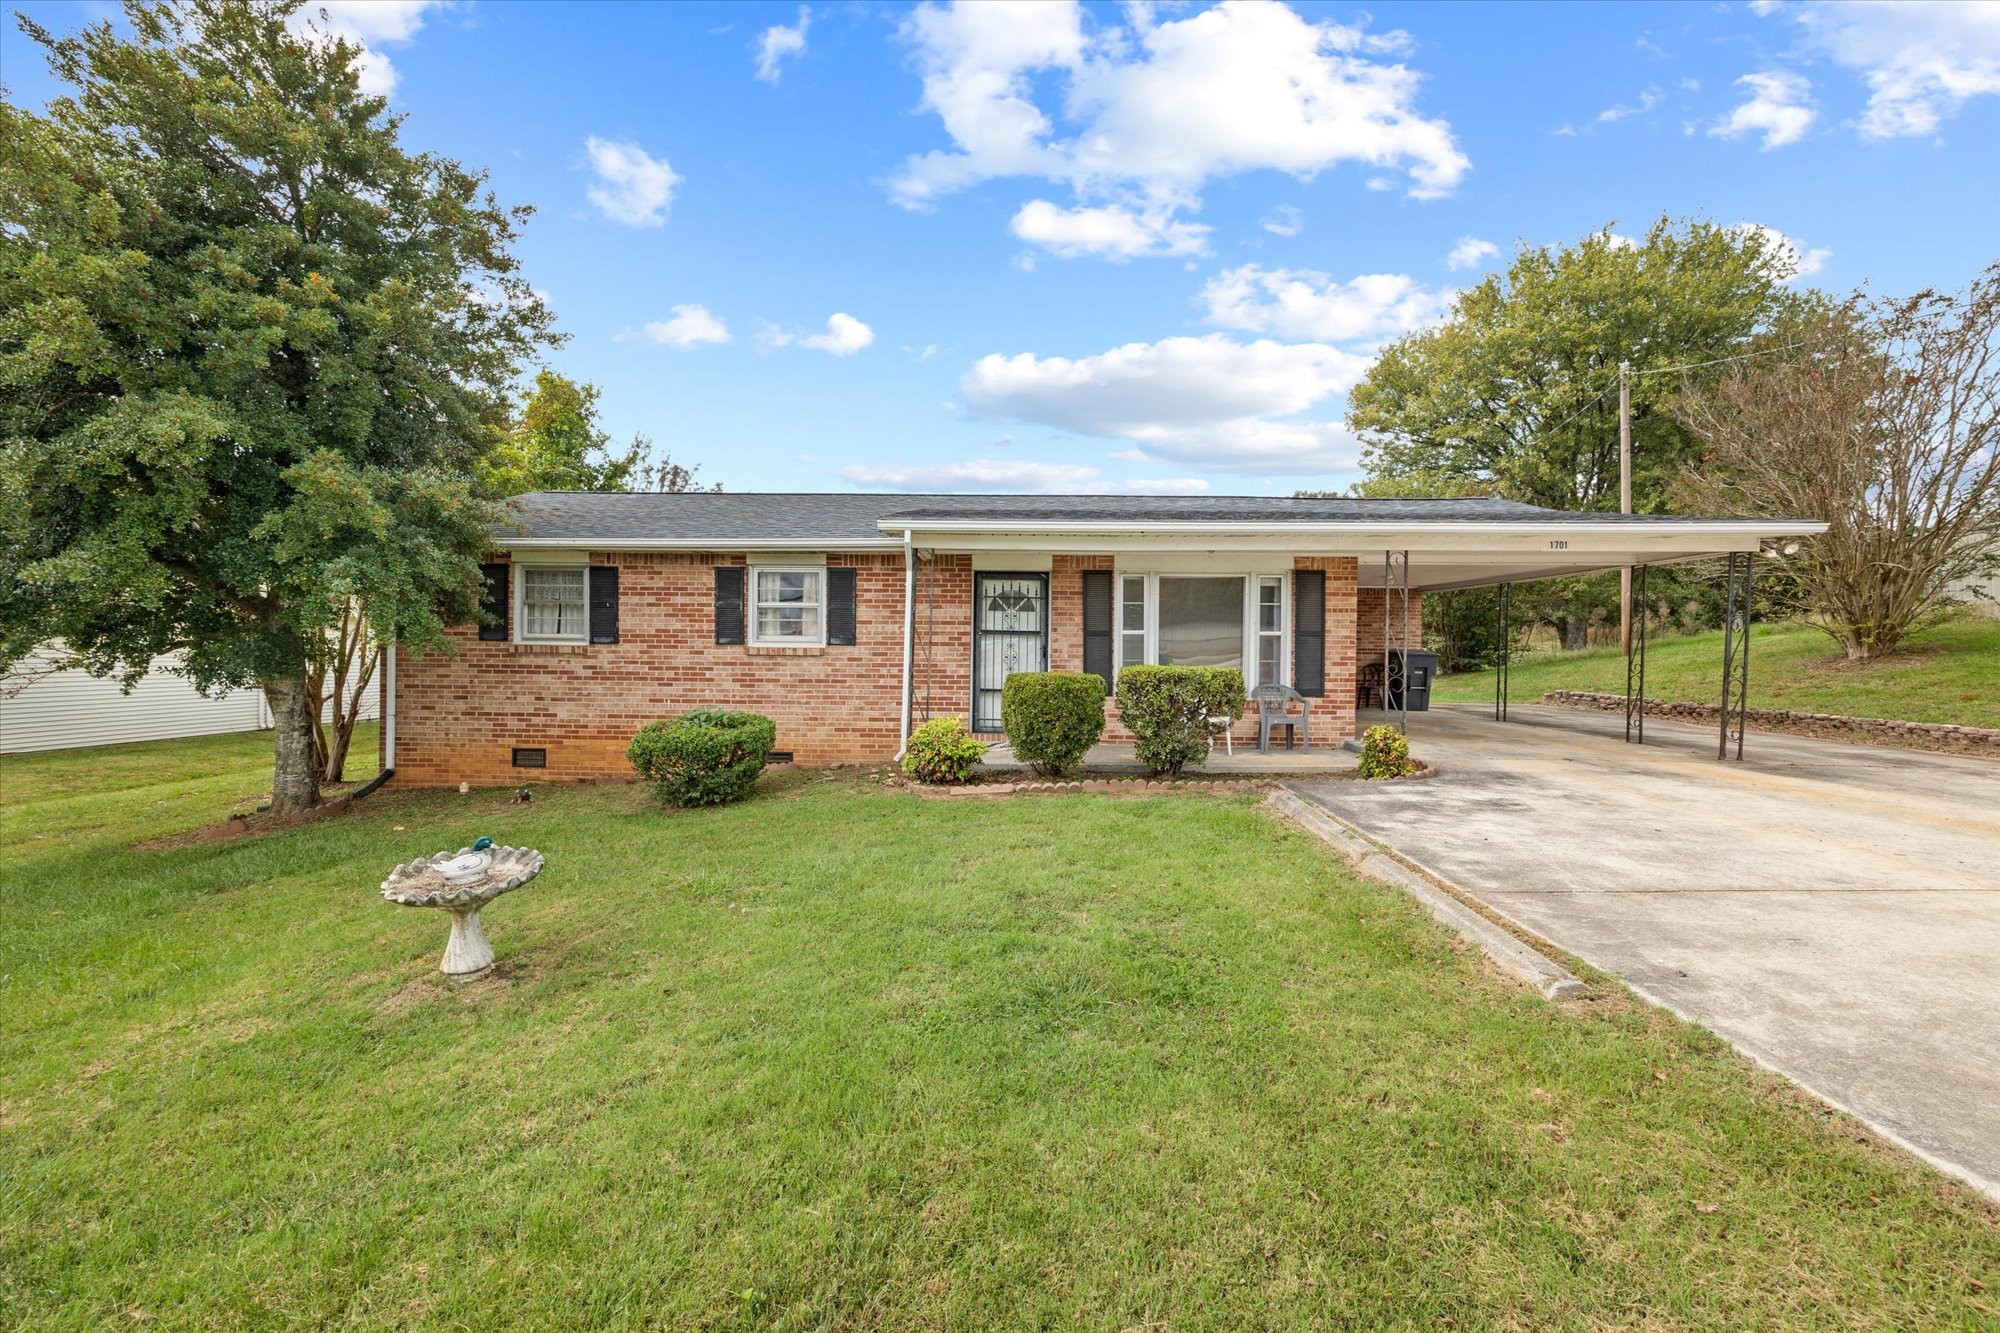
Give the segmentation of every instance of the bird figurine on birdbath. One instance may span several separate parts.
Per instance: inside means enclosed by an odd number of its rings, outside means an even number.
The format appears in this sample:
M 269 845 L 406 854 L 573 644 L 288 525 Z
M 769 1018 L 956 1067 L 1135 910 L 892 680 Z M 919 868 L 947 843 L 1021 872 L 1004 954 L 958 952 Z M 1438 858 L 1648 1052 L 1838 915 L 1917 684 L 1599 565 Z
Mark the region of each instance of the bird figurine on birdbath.
M 480 920 L 480 909 L 492 899 L 534 879 L 543 867 L 543 856 L 533 849 L 496 846 L 491 838 L 481 836 L 457 853 L 441 852 L 397 866 L 380 887 L 383 898 L 400 905 L 441 909 L 452 913 L 452 927 L 440 968 L 450 979 L 463 980 L 479 976 L 492 967 L 495 957 Z

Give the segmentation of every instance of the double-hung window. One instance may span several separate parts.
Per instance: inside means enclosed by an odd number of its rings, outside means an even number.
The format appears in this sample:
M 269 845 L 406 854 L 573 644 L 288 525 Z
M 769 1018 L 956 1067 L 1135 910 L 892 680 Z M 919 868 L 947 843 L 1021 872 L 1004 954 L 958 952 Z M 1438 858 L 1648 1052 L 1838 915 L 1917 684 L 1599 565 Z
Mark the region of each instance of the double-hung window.
M 763 646 L 788 646 L 817 645 L 824 642 L 823 603 L 825 569 L 753 567 L 751 571 L 752 591 L 751 644 Z
M 543 567 L 518 565 L 520 591 L 519 636 L 523 642 L 588 642 L 587 571 L 584 566 Z
M 1146 663 L 1242 669 L 1249 686 L 1287 683 L 1285 577 L 1274 575 L 1234 575 L 1121 573 L 1118 579 L 1118 666 Z

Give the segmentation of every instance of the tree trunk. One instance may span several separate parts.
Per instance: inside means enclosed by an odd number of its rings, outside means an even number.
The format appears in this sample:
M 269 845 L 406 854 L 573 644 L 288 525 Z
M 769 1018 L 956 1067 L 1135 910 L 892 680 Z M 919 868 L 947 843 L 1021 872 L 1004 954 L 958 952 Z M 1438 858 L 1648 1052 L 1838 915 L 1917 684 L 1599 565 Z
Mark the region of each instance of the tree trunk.
M 344 767 L 350 747 L 356 718 L 351 714 L 327 729 L 327 751 L 322 772 L 324 780 L 329 783 L 339 783 L 344 781 Z
M 319 768 L 316 762 L 316 717 L 313 705 L 313 692 L 303 674 L 263 682 L 263 689 L 273 717 L 275 734 L 275 757 L 271 812 L 281 814 L 310 808 L 319 802 Z
M 1573 651 L 1588 648 L 1589 621 L 1587 617 L 1574 617 L 1555 622 L 1563 650 Z

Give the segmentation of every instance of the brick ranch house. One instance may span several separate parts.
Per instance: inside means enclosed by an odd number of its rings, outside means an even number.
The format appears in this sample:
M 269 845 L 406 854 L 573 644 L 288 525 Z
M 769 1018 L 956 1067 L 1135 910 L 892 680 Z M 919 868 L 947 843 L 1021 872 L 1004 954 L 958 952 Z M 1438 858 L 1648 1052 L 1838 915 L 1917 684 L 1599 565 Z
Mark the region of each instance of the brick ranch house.
M 561 780 L 629 775 L 624 748 L 641 725 L 705 704 L 752 710 L 776 719 L 778 750 L 804 765 L 891 759 L 911 727 L 932 716 L 965 715 L 976 732 L 998 734 L 1000 687 L 1011 670 L 1095 671 L 1110 683 L 1124 664 L 1174 662 L 1242 667 L 1248 684 L 1287 683 L 1312 700 L 1311 744 L 1330 747 L 1353 735 L 1362 667 L 1393 645 L 1418 643 L 1424 592 L 1760 549 L 1765 541 L 1818 529 L 1786 522 L 1566 513 L 1503 501 L 883 494 L 648 494 L 568 492 L 518 496 L 486 569 L 490 624 L 459 627 L 452 654 L 391 651 L 384 681 L 382 762 L 402 785 L 499 784 L 527 777 Z M 1109 701 L 1106 740 L 1128 740 Z M 1254 741 L 1255 709 L 1236 728 L 1237 743 Z

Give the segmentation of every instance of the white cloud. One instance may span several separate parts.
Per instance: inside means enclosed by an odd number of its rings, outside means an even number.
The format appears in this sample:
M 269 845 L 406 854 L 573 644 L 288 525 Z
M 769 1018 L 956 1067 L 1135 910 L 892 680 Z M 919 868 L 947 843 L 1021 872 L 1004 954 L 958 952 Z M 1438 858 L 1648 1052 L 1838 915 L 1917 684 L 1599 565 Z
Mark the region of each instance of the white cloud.
M 1125 11 L 1128 26 L 1102 26 L 1087 32 L 1084 11 L 1072 0 L 1029 4 L 922 4 L 902 25 L 923 81 L 922 108 L 937 115 L 954 146 L 910 157 L 889 188 L 897 202 L 917 209 L 984 180 L 1029 176 L 1069 185 L 1083 203 L 1116 202 L 1133 214 L 1195 207 L 1206 181 L 1253 170 L 1278 170 L 1303 178 L 1346 161 L 1405 173 L 1412 196 L 1449 194 L 1470 166 L 1446 121 L 1420 115 L 1415 104 L 1422 76 L 1391 56 L 1408 49 L 1402 33 L 1372 35 L 1359 26 L 1307 21 L 1285 5 L 1231 0 L 1172 21 L 1159 22 L 1151 5 L 1134 4 Z M 1042 101 L 1061 108 L 1062 126 Z
M 1785 14 L 1806 29 L 1808 47 L 1861 74 L 1871 93 L 1858 127 L 1864 136 L 1877 138 L 1928 135 L 1973 97 L 2000 94 L 2000 0 L 1914 0 L 1889 4 L 1878 0 L 1847 0 L 1835 5 L 1814 0 L 1805 4 L 1774 6 L 1757 12 Z
M 1784 70 L 1748 74 L 1736 80 L 1737 86 L 1750 90 L 1750 99 L 1736 107 L 1729 116 L 1711 126 L 1709 133 L 1716 137 L 1735 138 L 1747 133 L 1763 134 L 1762 149 L 1767 150 L 1791 144 L 1801 138 L 1816 118 L 1816 111 L 1806 103 L 1812 85 L 1804 76 Z
M 587 188 L 587 197 L 610 219 L 635 227 L 663 226 L 674 189 L 681 180 L 665 160 L 655 159 L 634 143 L 602 140 L 592 135 L 585 144 L 597 182 Z
M 1645 114 L 1661 104 L 1665 97 L 1657 87 L 1649 87 L 1642 91 L 1636 104 L 1614 104 L 1598 114 L 1598 123 L 1612 123 L 1632 116 Z
M 1148 458 L 1201 464 L 1218 469 L 1292 474 L 1353 465 L 1355 451 L 1339 426 L 1323 422 L 1275 420 L 1301 413 L 1350 388 L 1370 364 L 1367 356 L 1320 343 L 1241 342 L 1221 334 L 1130 344 L 1083 358 L 990 355 L 977 361 L 960 380 L 961 393 L 970 411 L 984 418 L 1028 421 L 1085 435 L 1127 441 Z
M 1484 261 L 1497 255 L 1499 250 L 1496 244 L 1473 236 L 1465 236 L 1460 238 L 1446 258 L 1447 267 L 1454 271 L 1480 266 Z
M 1783 232 L 1763 224 L 1742 221 L 1730 229 L 1740 234 L 1758 236 L 1762 241 L 1766 252 L 1784 266 L 1789 274 L 1789 280 L 1813 276 L 1821 272 L 1832 255 L 1830 248 L 1808 248 Z
M 786 58 L 803 54 L 807 48 L 807 31 L 811 20 L 808 8 L 801 7 L 794 26 L 775 25 L 764 30 L 757 42 L 756 66 L 755 77 L 766 82 L 777 85 L 782 75 L 782 63 Z
M 1282 204 L 1275 207 L 1269 215 L 1260 220 L 1259 225 L 1267 232 L 1285 238 L 1295 237 L 1303 232 L 1303 213 L 1294 205 Z
M 1344 283 L 1321 271 L 1265 268 L 1253 263 L 1219 273 L 1206 284 L 1198 298 L 1207 308 L 1205 322 L 1225 328 L 1290 338 L 1336 342 L 1377 341 L 1398 336 L 1442 316 L 1449 305 L 1450 293 L 1430 291 L 1412 277 L 1399 274 L 1360 275 Z
M 654 342 L 681 349 L 689 349 L 706 344 L 724 344 L 732 339 L 725 323 L 701 304 L 680 304 L 672 307 L 672 317 L 666 320 L 650 322 L 645 325 L 645 333 Z
M 1205 466 L 1217 470 L 1289 475 L 1351 470 L 1359 467 L 1361 450 L 1358 442 L 1340 422 L 1246 419 L 1196 426 L 1152 425 L 1128 435 L 1140 446 L 1139 451 L 1148 461 Z
M 342 37 L 361 48 L 353 64 L 363 94 L 387 97 L 393 92 L 400 76 L 381 47 L 411 42 L 425 22 L 427 11 L 451 7 L 443 0 L 320 0 L 297 11 L 287 25 L 296 31 L 321 33 L 328 37 Z
M 1064 258 L 1098 257 L 1120 262 L 1135 257 L 1205 254 L 1208 226 L 1172 220 L 1172 208 L 1151 208 L 1139 213 L 1121 205 L 1064 209 L 1047 200 L 1031 200 L 1014 215 L 1011 225 L 1014 235 Z
M 828 317 L 826 333 L 806 335 L 773 327 L 764 330 L 763 339 L 767 345 L 774 347 L 794 346 L 823 351 L 842 357 L 854 354 L 870 346 L 875 340 L 874 330 L 865 323 L 843 312 L 837 312 Z
M 840 477 L 865 487 L 901 491 L 966 493 L 999 492 L 1073 493 L 1196 494 L 1209 490 L 1208 482 L 1194 477 L 1120 482 L 1105 480 L 1097 467 L 1024 460 L 981 460 L 969 462 L 914 466 L 849 466 L 838 469 Z

